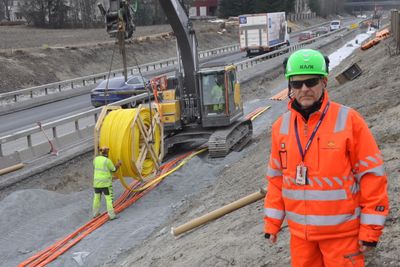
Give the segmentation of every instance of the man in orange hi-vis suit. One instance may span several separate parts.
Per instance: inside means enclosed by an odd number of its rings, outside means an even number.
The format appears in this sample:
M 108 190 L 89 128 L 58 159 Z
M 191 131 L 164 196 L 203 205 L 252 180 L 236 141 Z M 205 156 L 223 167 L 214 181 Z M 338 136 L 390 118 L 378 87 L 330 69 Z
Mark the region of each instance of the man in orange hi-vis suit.
M 285 63 L 285 75 L 289 81 L 289 93 L 292 98 L 288 105 L 289 110 L 276 121 L 272 128 L 272 137 L 271 152 L 267 170 L 268 192 L 265 198 L 265 237 L 275 244 L 283 221 L 286 216 L 291 236 L 290 243 L 292 266 L 315 267 L 364 266 L 364 252 L 376 246 L 382 232 L 388 211 L 387 180 L 383 165 L 383 157 L 366 123 L 359 113 L 353 109 L 331 101 L 326 90 L 329 60 L 316 50 L 305 49 L 294 52 Z

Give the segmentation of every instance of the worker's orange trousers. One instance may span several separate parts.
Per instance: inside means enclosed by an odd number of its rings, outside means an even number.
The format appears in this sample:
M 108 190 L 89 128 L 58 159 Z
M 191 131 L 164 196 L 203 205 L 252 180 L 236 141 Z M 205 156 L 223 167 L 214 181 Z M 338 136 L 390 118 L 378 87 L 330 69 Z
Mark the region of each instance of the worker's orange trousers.
M 364 255 L 359 251 L 358 236 L 347 237 L 343 238 L 331 239 L 315 241 L 310 241 L 302 239 L 291 234 L 290 247 L 291 251 L 292 267 L 364 267 Z

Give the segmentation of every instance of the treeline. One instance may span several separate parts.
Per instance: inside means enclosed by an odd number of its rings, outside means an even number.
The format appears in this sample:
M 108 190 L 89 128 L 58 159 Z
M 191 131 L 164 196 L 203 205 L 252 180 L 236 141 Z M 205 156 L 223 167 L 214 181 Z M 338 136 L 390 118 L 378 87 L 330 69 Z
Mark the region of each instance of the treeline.
M 296 13 L 315 12 L 317 15 L 325 17 L 331 14 L 335 14 L 343 12 L 344 0 L 270 0 L 221 0 L 219 6 L 219 16 L 225 18 L 232 16 L 237 16 L 243 14 L 274 12 L 284 11 L 287 13 Z
M 16 2 L 18 5 L 18 13 L 30 24 L 39 27 L 61 28 L 70 27 L 78 27 L 87 28 L 99 26 L 104 26 L 104 19 L 96 4 L 101 3 L 107 10 L 109 5 L 108 0 L 19 0 L 14 3 L 13 10 Z M 338 12 L 344 0 L 257 0 L 220 0 L 217 15 L 220 17 L 225 18 L 242 14 L 283 11 L 290 13 L 297 13 L 306 12 L 310 10 L 320 15 L 325 16 L 329 14 Z M 138 1 L 136 20 L 136 25 L 150 25 L 166 23 L 166 18 L 158 0 L 128 0 L 129 2 Z M 8 11 L 13 2 L 12 0 L 0 0 L 0 19 L 6 19 L 10 20 L 10 15 Z M 184 0 L 186 7 L 189 8 L 194 0 Z
M 103 25 L 103 19 L 97 9 L 97 4 L 98 0 L 18 0 L 18 12 L 28 23 L 38 27 L 60 28 L 71 27 L 80 27 L 87 28 L 99 25 Z
M 39 27 L 61 28 L 70 27 L 79 27 L 88 28 L 104 25 L 104 18 L 98 8 L 98 3 L 101 3 L 107 10 L 109 6 L 108 0 L 18 0 L 18 13 L 30 24 Z M 166 22 L 166 19 L 158 0 L 138 0 L 138 11 L 136 17 L 136 21 L 137 25 L 152 25 Z M 12 0 L 0 0 L 0 14 L 4 14 L 0 19 L 10 20 L 10 14 L 7 12 L 12 4 Z M 185 4 L 194 2 L 192 0 L 188 0 Z M 132 2 L 137 0 L 127 0 Z
M 282 11 L 289 12 L 293 12 L 294 10 L 296 0 L 279 0 L 281 1 L 273 0 L 221 0 L 219 6 L 219 13 L 221 17 L 226 18 L 232 16 L 237 16 L 243 14 L 261 13 Z

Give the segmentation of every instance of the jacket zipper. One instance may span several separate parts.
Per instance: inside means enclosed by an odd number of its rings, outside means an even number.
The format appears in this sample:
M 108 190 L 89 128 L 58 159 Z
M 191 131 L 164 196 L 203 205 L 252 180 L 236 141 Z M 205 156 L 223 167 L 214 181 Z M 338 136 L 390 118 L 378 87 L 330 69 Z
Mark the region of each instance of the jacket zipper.
M 304 134 L 306 138 L 308 135 L 308 124 L 307 121 L 304 125 Z
M 321 156 L 320 153 L 320 138 L 318 135 L 317 140 L 317 154 L 318 152 L 317 157 L 317 161 L 318 159 L 317 164 L 317 169 L 319 172 L 320 156 Z

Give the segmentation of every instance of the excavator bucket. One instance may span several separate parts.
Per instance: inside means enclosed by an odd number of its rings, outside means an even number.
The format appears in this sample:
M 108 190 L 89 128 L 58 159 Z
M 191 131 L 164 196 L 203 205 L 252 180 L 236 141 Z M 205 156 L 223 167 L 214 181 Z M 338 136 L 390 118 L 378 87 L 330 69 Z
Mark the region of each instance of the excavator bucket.
M 98 5 L 101 13 L 105 16 L 106 28 L 107 32 L 112 38 L 116 37 L 118 31 L 125 31 L 125 38 L 131 38 L 136 27 L 135 22 L 135 18 L 137 10 L 138 4 L 138 0 L 109 0 L 109 9 L 106 11 L 102 4 Z M 121 24 L 123 28 L 120 27 Z

